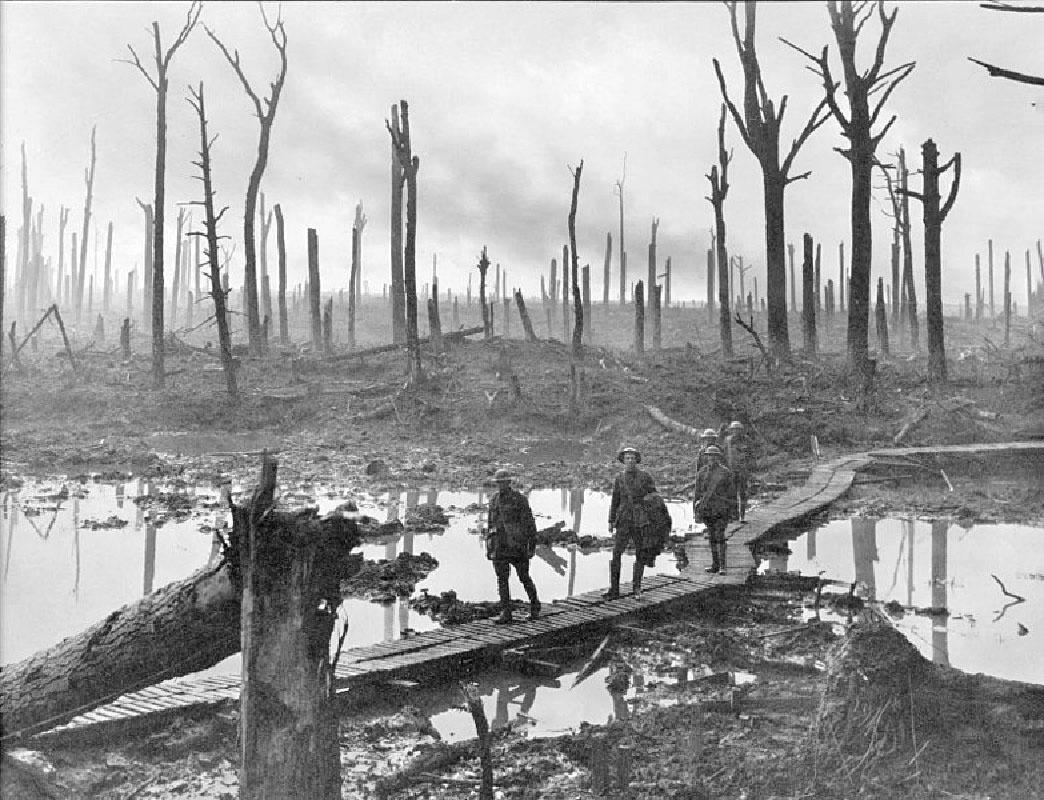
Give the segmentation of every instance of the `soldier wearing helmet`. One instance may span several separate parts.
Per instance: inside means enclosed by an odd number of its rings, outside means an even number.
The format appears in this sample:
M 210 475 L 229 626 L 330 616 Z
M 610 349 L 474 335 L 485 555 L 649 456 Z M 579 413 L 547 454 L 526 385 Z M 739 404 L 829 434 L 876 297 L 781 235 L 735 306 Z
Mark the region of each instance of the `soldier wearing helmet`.
M 710 445 L 703 452 L 704 464 L 697 473 L 693 506 L 694 516 L 704 522 L 711 545 L 712 563 L 705 571 L 712 573 L 717 573 L 726 569 L 726 543 L 725 530 L 728 522 L 733 513 L 736 503 L 732 472 L 724 465 L 724 454 L 717 445 Z
M 487 556 L 493 563 L 501 606 L 501 615 L 495 620 L 495 624 L 507 624 L 513 622 L 509 581 L 512 566 L 530 601 L 530 620 L 539 618 L 540 605 L 535 585 L 529 573 L 529 562 L 534 553 L 536 545 L 536 524 L 527 497 L 511 487 L 513 472 L 503 468 L 497 470 L 494 477 L 499 491 L 492 497 L 488 507 L 486 540 Z
M 718 432 L 711 428 L 706 428 L 699 434 L 697 455 L 696 460 L 696 469 L 699 470 L 704 464 L 703 455 L 707 447 L 714 445 L 718 445 L 719 439 Z
M 639 595 L 646 561 L 638 551 L 642 549 L 643 535 L 651 526 L 652 522 L 644 505 L 645 496 L 656 493 L 656 487 L 650 474 L 637 468 L 641 460 L 641 453 L 634 447 L 625 446 L 618 451 L 617 458 L 625 467 L 614 481 L 608 524 L 609 531 L 615 533 L 614 546 L 610 567 L 610 588 L 603 596 L 611 600 L 620 596 L 620 579 L 622 556 L 630 544 L 634 544 L 636 555 L 632 573 L 632 588 L 635 595 Z
M 735 487 L 738 497 L 738 513 L 740 520 L 744 519 L 749 495 L 749 488 L 755 460 L 752 441 L 746 432 L 745 426 L 740 421 L 732 421 L 728 427 L 728 434 L 725 440 L 724 452 L 726 466 L 732 471 Z

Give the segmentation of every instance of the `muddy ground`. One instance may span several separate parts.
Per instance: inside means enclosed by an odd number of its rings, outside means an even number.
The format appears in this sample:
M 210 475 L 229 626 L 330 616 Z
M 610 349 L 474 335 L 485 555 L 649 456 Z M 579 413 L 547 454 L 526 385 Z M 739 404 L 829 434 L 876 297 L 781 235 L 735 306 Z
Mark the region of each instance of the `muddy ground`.
M 394 352 L 348 361 L 320 361 L 302 350 L 275 352 L 265 359 L 241 359 L 242 402 L 228 406 L 214 358 L 195 349 L 171 351 L 165 392 L 149 389 L 147 343 L 135 341 L 136 356 L 126 362 L 100 341 L 78 355 L 79 370 L 57 355 L 58 339 L 45 331 L 37 351 L 22 350 L 23 371 L 5 366 L 2 390 L 2 479 L 10 486 L 24 474 L 151 474 L 206 481 L 229 475 L 248 481 L 257 473 L 261 448 L 278 451 L 282 480 L 312 480 L 371 490 L 408 485 L 474 487 L 504 464 L 518 469 L 526 486 L 573 484 L 608 489 L 621 443 L 636 444 L 664 493 L 682 492 L 693 476 L 693 440 L 654 422 L 644 407 L 654 404 L 672 418 L 701 429 L 739 418 L 749 426 L 760 450 L 759 477 L 770 487 L 800 482 L 816 462 L 843 453 L 890 446 L 904 428 L 903 445 L 1009 441 L 1044 436 L 1044 336 L 1024 320 L 1015 325 L 1009 349 L 998 326 L 948 321 L 951 382 L 938 388 L 927 383 L 924 354 L 905 353 L 881 359 L 870 391 L 847 371 L 838 351 L 769 368 L 737 329 L 737 358 L 722 363 L 711 331 L 693 308 L 669 310 L 662 349 L 639 360 L 626 350 L 626 333 L 602 335 L 600 330 L 629 331 L 627 312 L 595 320 L 596 336 L 572 383 L 568 348 L 559 341 L 470 340 L 436 359 L 425 358 L 425 383 L 404 391 L 403 355 Z M 634 745 L 632 788 L 609 796 L 662 797 L 1035 797 L 1041 784 L 1042 733 L 1022 716 L 1010 725 L 947 730 L 921 752 L 872 753 L 856 770 L 817 771 L 811 739 L 828 651 L 838 632 L 829 626 L 801 624 L 786 616 L 786 598 L 767 601 L 737 596 L 715 606 L 678 610 L 668 620 L 646 619 L 647 639 L 619 642 L 618 657 L 628 663 L 659 643 L 690 653 L 711 670 L 746 669 L 764 677 L 724 712 L 725 686 L 651 689 L 630 718 L 559 740 L 528 741 L 517 732 L 498 735 L 495 748 L 502 797 L 590 797 L 589 737 L 607 735 Z M 61 797 L 235 797 L 235 710 L 229 708 L 181 720 L 149 735 L 78 748 L 40 749 Z M 927 471 L 915 481 L 860 483 L 831 513 L 893 513 L 1044 523 L 1042 483 L 975 470 L 939 477 Z M 428 737 L 423 719 L 408 709 L 379 706 L 346 714 L 343 723 L 345 797 L 371 796 L 377 773 L 391 773 Z M 435 774 L 455 781 L 409 784 L 396 797 L 473 797 L 474 758 L 441 766 Z M 1013 719 L 1003 690 L 968 684 L 963 692 L 979 717 Z M 839 319 L 825 326 L 820 341 L 841 344 L 845 335 Z M 16 796 L 12 769 L 4 769 L 4 797 Z M 803 664 L 800 668 L 764 667 L 765 658 Z M 517 374 L 521 397 L 513 394 L 511 373 Z

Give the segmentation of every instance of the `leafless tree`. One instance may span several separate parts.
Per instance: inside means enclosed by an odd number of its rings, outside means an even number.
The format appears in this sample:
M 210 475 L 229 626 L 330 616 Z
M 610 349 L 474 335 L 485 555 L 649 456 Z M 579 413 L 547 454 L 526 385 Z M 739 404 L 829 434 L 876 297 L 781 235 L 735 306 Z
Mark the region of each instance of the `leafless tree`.
M 203 84 L 201 81 L 198 90 L 190 89 L 190 103 L 196 111 L 200 127 L 200 160 L 193 163 L 200 168 L 203 187 L 203 200 L 194 202 L 204 207 L 204 232 L 192 232 L 191 236 L 204 236 L 206 243 L 206 263 L 210 280 L 210 293 L 214 303 L 216 321 L 222 365 L 226 380 L 226 388 L 230 401 L 234 404 L 238 402 L 238 391 L 235 364 L 232 353 L 227 308 L 227 290 L 222 283 L 219 259 L 219 239 L 226 238 L 218 235 L 218 224 L 228 207 L 215 212 L 211 167 L 211 148 L 217 137 L 208 137 Z
M 200 0 L 193 0 L 181 30 L 167 49 L 163 49 L 159 22 L 153 21 L 152 26 L 154 49 L 155 77 L 148 71 L 131 45 L 126 45 L 133 58 L 124 61 L 136 67 L 156 92 L 156 150 L 154 184 L 153 226 L 152 305 L 151 309 L 152 359 L 153 387 L 162 389 L 165 379 L 164 356 L 164 324 L 163 313 L 164 291 L 164 225 L 165 203 L 166 117 L 169 66 L 174 54 L 185 42 L 198 22 L 202 7 Z M 89 200 L 84 221 L 84 239 L 81 243 L 81 263 L 85 256 Z
M 716 58 L 713 62 L 723 98 L 745 143 L 758 160 L 763 174 L 763 192 L 765 213 L 768 325 L 769 344 L 774 357 L 789 358 L 789 341 L 786 292 L 786 254 L 784 204 L 784 190 L 789 183 L 809 177 L 810 171 L 791 176 L 791 168 L 799 150 L 812 133 L 830 117 L 825 98 L 817 105 L 781 162 L 780 145 L 780 129 L 789 96 L 783 95 L 777 110 L 773 101 L 768 97 L 755 47 L 756 0 L 744 1 L 744 32 L 740 34 L 736 0 L 727 0 L 733 38 L 744 73 L 743 115 L 730 99 L 720 64 Z
M 839 123 L 850 146 L 836 149 L 850 162 L 852 178 L 851 212 L 852 250 L 847 344 L 849 364 L 862 374 L 869 374 L 868 347 L 872 249 L 872 229 L 870 213 L 872 173 L 877 147 L 896 119 L 894 115 L 874 134 L 873 127 L 878 121 L 891 94 L 915 67 L 915 62 L 907 62 L 889 69 L 884 69 L 885 52 L 898 10 L 886 14 L 884 1 L 828 0 L 827 7 L 842 66 L 848 114 L 841 109 L 837 93 L 838 85 L 830 71 L 829 46 L 824 46 L 819 56 L 791 45 L 812 61 L 812 70 L 820 76 L 831 113 Z M 876 10 L 881 29 L 871 65 L 863 70 L 856 66 L 857 40 Z M 871 107 L 871 95 L 877 96 Z
M 258 355 L 263 352 L 264 346 L 259 307 L 257 271 L 257 256 L 255 236 L 255 223 L 258 195 L 262 178 L 267 165 L 272 129 L 287 70 L 287 36 L 281 15 L 277 15 L 275 22 L 270 22 L 263 5 L 258 3 L 264 25 L 279 56 L 280 66 L 276 78 L 270 84 L 270 96 L 263 98 L 259 97 L 252 87 L 242 67 L 238 50 L 231 52 L 210 28 L 204 25 L 205 31 L 220 50 L 240 81 L 248 97 L 253 104 L 260 128 L 257 157 L 248 181 L 244 211 L 244 285 L 249 347 L 253 354 Z
M 730 312 L 728 259 L 726 245 L 726 232 L 723 209 L 729 187 L 728 178 L 728 168 L 733 154 L 725 146 L 726 105 L 722 104 L 718 128 L 718 164 L 712 166 L 711 171 L 707 176 L 711 187 L 711 195 L 706 198 L 713 206 L 715 219 L 715 259 L 718 269 L 719 326 L 723 357 L 729 358 L 733 355 Z
M 75 281 L 76 289 L 76 318 L 79 322 L 83 308 L 83 301 L 88 238 L 96 163 L 96 126 L 92 127 L 90 165 L 84 170 L 85 190 L 85 199 L 80 247 L 80 258 L 79 275 Z
M 403 271 L 406 307 L 406 336 L 409 362 L 408 371 L 411 378 L 416 379 L 421 377 L 421 368 L 417 324 L 416 271 L 417 187 L 417 173 L 419 169 L 419 157 L 413 154 L 412 149 L 408 105 L 405 100 L 400 100 L 401 130 L 397 131 L 387 120 L 386 125 L 389 132 L 402 169 L 406 190 L 406 235 L 403 253 Z
M 582 158 L 576 170 L 570 169 L 573 180 L 570 211 L 568 217 L 568 229 L 570 244 L 570 251 L 572 294 L 574 310 L 574 323 L 572 335 L 572 355 L 576 360 L 583 357 L 582 338 L 584 311 L 581 292 L 579 285 L 579 272 L 575 224 L 581 175 L 584 163 Z
M 626 178 L 626 152 L 624 155 L 622 171 L 620 180 L 615 182 L 614 189 L 619 198 L 620 235 L 619 240 L 620 266 L 619 297 L 621 306 L 626 303 L 626 275 L 627 269 L 624 230 L 624 186 Z
M 392 105 L 389 126 L 392 132 L 391 187 L 391 228 L 390 291 L 393 343 L 403 343 L 406 338 L 405 303 L 405 291 L 403 271 L 402 224 L 402 212 L 404 175 L 397 148 L 396 142 L 401 136 L 401 129 L 397 105 Z

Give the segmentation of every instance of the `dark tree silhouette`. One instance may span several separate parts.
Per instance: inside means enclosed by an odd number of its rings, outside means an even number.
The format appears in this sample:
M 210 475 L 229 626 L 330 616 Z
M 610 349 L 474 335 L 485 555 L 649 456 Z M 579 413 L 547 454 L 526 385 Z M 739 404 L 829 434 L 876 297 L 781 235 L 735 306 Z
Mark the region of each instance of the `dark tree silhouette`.
M 614 189 L 619 198 L 619 215 L 620 219 L 619 232 L 620 273 L 619 286 L 619 302 L 622 307 L 626 302 L 626 276 L 627 268 L 624 227 L 624 185 L 626 178 L 626 152 L 623 161 L 622 173 L 620 180 L 615 182 Z
M 280 66 L 277 76 L 270 84 L 271 92 L 268 97 L 261 99 L 251 86 L 242 68 L 238 50 L 231 52 L 210 28 L 204 25 L 204 30 L 220 50 L 240 81 L 248 97 L 252 101 L 260 127 L 257 156 L 248 181 L 244 210 L 244 277 L 245 307 L 247 319 L 248 341 L 251 353 L 259 356 L 264 350 L 264 339 L 260 319 L 257 272 L 257 253 L 255 235 L 255 223 L 258 195 L 262 178 L 267 165 L 272 129 L 277 108 L 287 71 L 287 36 L 282 18 L 278 15 L 274 23 L 270 23 L 263 6 L 259 3 L 263 23 L 279 56 Z
M 715 219 L 715 259 L 718 271 L 719 326 L 723 357 L 728 358 L 733 356 L 730 312 L 728 259 L 726 244 L 726 232 L 723 209 L 729 187 L 728 178 L 728 167 L 733 154 L 725 148 L 725 136 L 726 106 L 722 104 L 718 130 L 718 164 L 712 166 L 711 171 L 707 176 L 711 186 L 711 195 L 706 198 L 713 206 Z M 712 273 L 708 279 L 709 285 L 713 277 Z
M 581 175 L 584 163 L 582 158 L 576 170 L 570 169 L 573 180 L 571 203 L 567 224 L 570 243 L 570 251 L 572 294 L 574 309 L 574 325 L 572 335 L 572 356 L 577 359 L 583 357 L 582 339 L 584 311 L 581 293 L 579 286 L 579 272 L 575 224 Z
M 408 105 L 405 100 L 400 100 L 401 131 L 397 131 L 389 122 L 385 121 L 402 170 L 406 188 L 406 234 L 403 252 L 403 272 L 406 309 L 406 337 L 409 363 L 408 370 L 411 380 L 420 379 L 421 373 L 420 352 L 417 325 L 416 267 L 417 191 L 417 173 L 419 169 L 419 157 L 412 153 L 412 149 Z
M 852 177 L 851 216 L 852 245 L 847 345 L 850 366 L 865 375 L 869 375 L 868 342 L 872 249 L 872 229 L 870 213 L 872 173 L 877 147 L 897 117 L 893 115 L 875 135 L 873 129 L 893 91 L 913 70 L 916 62 L 908 62 L 890 69 L 884 69 L 885 52 L 898 10 L 886 13 L 883 0 L 873 3 L 829 0 L 827 7 L 843 70 L 844 93 L 848 100 L 848 114 L 841 110 L 837 93 L 838 85 L 831 73 L 828 45 L 817 56 L 791 45 L 813 62 L 813 70 L 821 77 L 828 106 L 849 142 L 848 148 L 836 148 L 850 163 Z M 864 70 L 856 66 L 857 41 L 865 26 L 876 10 L 881 28 L 871 65 Z M 869 99 L 876 96 L 872 107 Z
M 789 337 L 787 321 L 784 192 L 789 183 L 808 177 L 809 172 L 791 176 L 790 171 L 797 153 L 810 135 L 830 117 L 826 97 L 817 105 L 782 161 L 780 154 L 780 127 L 789 100 L 785 94 L 779 102 L 778 111 L 767 93 L 755 47 L 756 0 L 747 0 L 744 4 L 744 29 L 741 37 L 737 15 L 737 2 L 731 0 L 725 3 L 729 11 L 733 38 L 744 73 L 743 112 L 742 116 L 729 97 L 724 77 L 717 58 L 713 62 L 723 98 L 745 143 L 758 160 L 762 170 L 765 219 L 768 323 L 768 334 L 772 354 L 779 359 L 789 357 Z
M 165 381 L 164 352 L 164 232 L 165 202 L 166 117 L 169 66 L 174 54 L 185 42 L 198 22 L 202 7 L 200 0 L 193 0 L 181 30 L 168 48 L 164 51 L 158 22 L 152 22 L 155 69 L 155 77 L 145 68 L 133 47 L 127 44 L 133 59 L 125 61 L 136 67 L 156 92 L 156 150 L 154 184 L 153 223 L 153 253 L 151 293 L 152 375 L 154 388 L 162 388 Z M 84 219 L 84 241 L 81 246 L 84 259 L 89 208 L 89 200 Z M 93 181 L 93 171 L 88 182 Z

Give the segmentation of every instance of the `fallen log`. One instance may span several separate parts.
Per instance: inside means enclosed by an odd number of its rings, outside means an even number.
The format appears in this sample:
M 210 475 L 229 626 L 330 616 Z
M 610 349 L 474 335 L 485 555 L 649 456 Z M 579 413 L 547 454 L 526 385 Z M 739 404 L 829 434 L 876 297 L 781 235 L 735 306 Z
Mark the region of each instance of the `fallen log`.
M 55 726 L 120 696 L 167 679 L 206 669 L 239 650 L 240 601 L 227 563 L 222 562 L 205 568 L 116 611 L 88 629 L 26 659 L 0 668 L 0 739 L 4 741 Z
M 405 344 L 395 343 L 366 348 L 347 353 L 329 356 L 322 360 L 326 362 L 336 363 L 397 350 L 405 349 Z M 467 336 L 481 334 L 484 330 L 482 326 L 476 326 L 442 334 L 442 343 L 462 341 Z M 426 344 L 430 342 L 430 337 L 422 337 L 418 339 L 418 344 Z
M 700 430 L 696 428 L 677 421 L 669 417 L 661 411 L 658 407 L 649 405 L 646 409 L 650 416 L 663 427 L 685 433 L 695 438 L 699 436 Z

